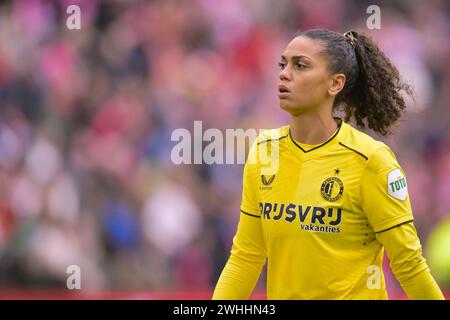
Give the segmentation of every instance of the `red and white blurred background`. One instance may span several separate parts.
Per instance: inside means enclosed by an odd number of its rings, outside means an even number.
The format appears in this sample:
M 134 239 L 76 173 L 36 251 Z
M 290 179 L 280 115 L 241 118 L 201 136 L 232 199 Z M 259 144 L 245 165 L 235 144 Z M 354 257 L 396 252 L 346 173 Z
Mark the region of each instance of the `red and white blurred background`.
M 38 298 L 47 299 L 95 298 L 128 299 L 208 299 L 228 256 L 239 213 L 242 165 L 174 165 L 169 157 L 172 148 L 171 133 L 176 128 L 193 129 L 193 120 L 201 120 L 204 128 L 272 128 L 284 125 L 288 118 L 279 110 L 276 92 L 278 56 L 297 30 L 321 27 L 343 32 L 352 29 L 363 31 L 375 38 L 414 88 L 416 99 L 393 135 L 386 139 L 406 172 L 418 231 L 433 274 L 446 292 L 450 290 L 450 44 L 450 5 L 446 0 L 419 1 L 269 0 L 231 0 L 79 1 L 12 0 L 0 2 L 0 299 Z M 377 3 L 381 9 L 381 30 L 366 29 L 367 7 Z M 75 3 L 81 8 L 81 30 L 68 30 L 66 7 Z M 81 270 L 81 290 L 67 290 L 68 265 L 78 265 Z M 402 299 L 404 295 L 385 262 L 388 291 L 391 298 Z M 265 298 L 265 276 L 264 272 L 252 298 Z

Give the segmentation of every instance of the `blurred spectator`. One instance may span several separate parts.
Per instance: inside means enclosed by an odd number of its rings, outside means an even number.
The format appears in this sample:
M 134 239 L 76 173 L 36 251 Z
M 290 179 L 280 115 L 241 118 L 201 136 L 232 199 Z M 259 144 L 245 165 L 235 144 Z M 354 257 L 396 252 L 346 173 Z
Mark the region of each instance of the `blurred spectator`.
M 130 290 L 153 291 L 176 290 L 210 290 L 215 283 L 228 256 L 239 213 L 242 165 L 173 165 L 169 156 L 174 143 L 170 139 L 173 129 L 185 128 L 192 132 L 194 120 L 202 120 L 203 128 L 244 128 L 267 129 L 284 125 L 287 117 L 279 108 L 276 96 L 277 64 L 281 52 L 298 29 L 321 27 L 342 31 L 353 29 L 364 31 L 376 39 L 416 90 L 416 101 L 411 101 L 405 119 L 386 142 L 393 148 L 406 172 L 418 231 L 427 252 L 431 267 L 444 287 L 450 288 L 445 255 L 446 223 L 436 225 L 450 214 L 450 75 L 449 58 L 450 6 L 447 1 L 394 1 L 382 5 L 382 30 L 367 30 L 365 26 L 367 1 L 345 0 L 309 1 L 283 0 L 278 2 L 249 0 L 80 1 L 21 0 L 1 2 L 0 7 L 0 289 L 41 288 L 66 289 L 67 266 L 74 264 L 81 267 L 83 288 L 95 290 Z M 81 6 L 82 30 L 68 30 L 65 23 L 67 6 L 73 2 Z M 400 290 L 391 273 L 386 269 L 389 291 L 395 295 Z M 264 273 L 257 288 L 264 286 Z

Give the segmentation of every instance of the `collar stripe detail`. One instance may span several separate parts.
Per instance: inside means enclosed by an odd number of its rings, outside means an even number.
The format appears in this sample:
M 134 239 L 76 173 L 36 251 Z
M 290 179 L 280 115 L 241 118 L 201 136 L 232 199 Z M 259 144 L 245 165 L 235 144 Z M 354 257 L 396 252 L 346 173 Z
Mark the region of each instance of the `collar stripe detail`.
M 286 136 L 283 136 L 279 138 L 269 139 L 262 141 L 258 142 L 257 145 L 270 141 L 275 141 L 283 139 L 287 137 L 288 137 L 288 135 L 284 135 Z
M 341 123 L 339 125 L 337 130 L 333 136 L 325 142 L 320 145 L 313 148 L 309 150 L 304 150 L 301 146 L 297 144 L 293 138 L 292 139 L 290 128 L 289 129 L 289 136 L 294 144 L 301 150 L 305 153 L 307 153 L 317 149 L 327 144 L 335 138 L 338 134 L 342 126 L 342 120 Z
M 356 150 L 345 145 L 341 142 L 339 142 L 339 144 L 348 149 L 358 154 L 367 160 L 368 160 L 368 157 L 363 154 L 360 152 Z

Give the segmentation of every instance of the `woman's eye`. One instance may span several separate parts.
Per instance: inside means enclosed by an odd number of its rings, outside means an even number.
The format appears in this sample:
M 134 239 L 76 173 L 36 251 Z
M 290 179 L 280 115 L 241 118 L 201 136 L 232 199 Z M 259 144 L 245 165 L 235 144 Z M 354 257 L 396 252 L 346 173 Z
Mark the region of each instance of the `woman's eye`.
M 279 62 L 278 65 L 281 70 L 283 70 L 285 67 L 286 66 L 285 63 L 281 62 Z
M 306 65 L 302 64 L 296 64 L 296 68 L 298 69 L 302 69 L 306 68 Z

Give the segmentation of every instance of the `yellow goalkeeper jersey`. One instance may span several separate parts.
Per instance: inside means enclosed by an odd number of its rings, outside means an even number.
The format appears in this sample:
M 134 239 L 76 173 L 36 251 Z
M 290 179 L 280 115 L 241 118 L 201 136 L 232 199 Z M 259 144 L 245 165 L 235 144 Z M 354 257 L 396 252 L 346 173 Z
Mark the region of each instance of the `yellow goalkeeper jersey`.
M 233 244 L 232 253 L 236 258 L 233 263 L 250 262 L 249 268 L 255 268 L 256 274 L 267 258 L 267 299 L 386 299 L 387 295 L 382 269 L 383 247 L 376 238 L 376 233 L 413 221 L 405 174 L 391 150 L 384 144 L 359 131 L 337 117 L 338 129 L 330 139 L 324 143 L 313 147 L 300 144 L 291 138 L 289 126 L 263 132 L 252 147 L 244 169 L 240 225 L 245 219 L 252 228 L 244 233 L 238 229 Z

